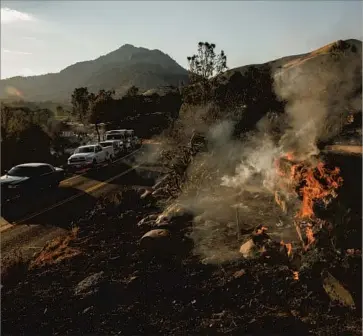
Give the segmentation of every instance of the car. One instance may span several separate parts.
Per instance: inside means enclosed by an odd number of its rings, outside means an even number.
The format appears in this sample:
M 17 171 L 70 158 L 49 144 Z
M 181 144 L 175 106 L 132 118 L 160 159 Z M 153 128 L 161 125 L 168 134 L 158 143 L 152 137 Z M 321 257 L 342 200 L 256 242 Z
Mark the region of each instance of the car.
M 46 163 L 26 163 L 15 166 L 8 171 L 6 171 L 4 175 L 0 177 L 1 193 L 1 200 L 5 202 L 15 199 L 30 196 L 40 191 L 52 188 L 57 188 L 62 179 L 65 177 L 65 172 L 62 168 L 56 167 Z
M 126 129 L 121 129 L 117 130 L 112 130 L 105 132 L 104 137 L 105 140 L 125 140 L 126 136 Z
M 106 141 L 101 141 L 99 144 L 103 147 L 107 147 L 112 146 L 113 148 L 113 157 L 119 157 L 122 153 L 122 147 L 119 140 L 104 140 Z
M 74 170 L 76 171 L 80 169 L 91 168 L 95 168 L 99 163 L 111 162 L 113 157 L 113 147 L 111 146 L 103 147 L 99 144 L 93 144 L 91 145 L 81 146 L 77 148 L 74 152 L 68 159 L 67 166 L 69 170 Z

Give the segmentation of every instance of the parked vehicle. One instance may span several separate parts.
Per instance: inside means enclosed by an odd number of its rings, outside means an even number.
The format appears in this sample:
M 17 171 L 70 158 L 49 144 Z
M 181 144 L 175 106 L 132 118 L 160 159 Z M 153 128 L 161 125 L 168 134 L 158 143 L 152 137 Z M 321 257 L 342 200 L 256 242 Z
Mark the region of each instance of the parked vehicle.
M 126 137 L 130 137 L 130 138 L 134 137 L 134 130 L 130 129 L 127 129 L 125 133 Z
M 68 168 L 72 170 L 87 168 L 92 168 L 97 166 L 98 164 L 112 161 L 113 157 L 113 147 L 111 146 L 103 147 L 99 144 L 81 146 L 76 149 L 73 155 L 70 156 L 68 160 Z
M 8 171 L 0 178 L 1 190 L 1 199 L 3 203 L 15 199 L 33 195 L 39 191 L 58 187 L 60 181 L 64 178 L 65 174 L 64 170 L 46 163 L 26 163 L 15 166 Z
M 120 140 L 122 141 L 126 139 L 126 129 L 121 129 L 119 130 L 112 130 L 105 132 L 104 139 L 107 140 Z
M 126 151 L 126 147 L 124 141 L 119 141 L 119 146 L 122 154 L 124 154 Z
M 125 147 L 127 152 L 133 149 L 134 147 L 134 145 L 131 139 L 132 138 L 127 138 L 124 144 L 125 144 Z
M 105 148 L 106 147 L 112 146 L 113 148 L 113 158 L 115 158 L 121 156 L 123 152 L 122 150 L 122 146 L 120 145 L 120 141 L 118 140 L 108 140 L 100 142 L 100 145 Z
M 142 144 L 142 142 L 140 138 L 136 136 L 133 137 L 134 146 L 137 148 L 141 146 Z

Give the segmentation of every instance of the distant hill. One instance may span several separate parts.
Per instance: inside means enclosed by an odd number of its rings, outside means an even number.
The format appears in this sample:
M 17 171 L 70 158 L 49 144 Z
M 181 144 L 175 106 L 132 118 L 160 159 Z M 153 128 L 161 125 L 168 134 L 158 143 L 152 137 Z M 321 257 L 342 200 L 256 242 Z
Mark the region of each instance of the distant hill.
M 178 86 L 182 81 L 186 82 L 188 78 L 187 70 L 182 67 L 168 55 L 159 50 L 151 50 L 127 44 L 116 50 L 94 60 L 79 62 L 69 66 L 58 73 L 52 73 L 44 75 L 25 77 L 14 77 L 0 81 L 0 99 L 19 98 L 30 101 L 44 101 L 65 102 L 69 100 L 72 92 L 76 87 L 86 86 L 90 91 L 94 92 L 100 89 L 116 89 L 116 95 L 122 95 L 127 89 L 133 85 L 137 86 L 142 92 L 154 88 L 173 85 Z

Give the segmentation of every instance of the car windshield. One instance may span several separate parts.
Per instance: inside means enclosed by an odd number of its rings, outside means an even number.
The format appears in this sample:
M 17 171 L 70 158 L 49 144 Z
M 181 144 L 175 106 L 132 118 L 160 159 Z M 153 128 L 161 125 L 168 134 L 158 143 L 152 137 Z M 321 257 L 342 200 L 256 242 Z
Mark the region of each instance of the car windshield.
M 99 144 L 103 147 L 112 146 L 113 143 L 111 142 L 102 142 Z
M 7 172 L 7 175 L 11 176 L 26 177 L 30 177 L 34 176 L 39 175 L 39 167 L 21 166 L 17 167 L 14 167 Z
M 108 138 L 106 139 L 113 140 L 119 140 L 123 138 L 123 135 L 119 134 L 111 134 L 113 135 L 109 135 L 105 136 Z
M 82 147 L 78 148 L 75 150 L 75 154 L 82 153 L 93 153 L 95 151 L 95 147 L 94 146 L 91 146 L 87 147 Z

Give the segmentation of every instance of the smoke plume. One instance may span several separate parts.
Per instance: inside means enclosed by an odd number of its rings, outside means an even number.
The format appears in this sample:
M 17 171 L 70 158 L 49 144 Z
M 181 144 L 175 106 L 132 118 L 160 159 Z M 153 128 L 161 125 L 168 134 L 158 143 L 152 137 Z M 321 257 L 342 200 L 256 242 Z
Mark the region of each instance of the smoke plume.
M 276 160 L 292 152 L 297 161 L 313 160 L 319 153 L 318 144 L 322 141 L 327 141 L 339 133 L 348 115 L 361 112 L 361 57 L 357 57 L 357 53 L 361 55 L 361 48 L 354 52 L 347 51 L 338 55 L 330 53 L 316 55 L 307 60 L 302 60 L 291 66 L 285 66 L 274 74 L 274 90 L 279 99 L 286 102 L 285 113 L 276 121 L 280 123 L 280 134 L 277 138 L 269 132 L 269 118 L 262 119 L 255 133 L 242 142 L 231 138 L 234 124 L 228 121 L 222 121 L 209 128 L 207 138 L 209 153 L 195 159 L 188 172 L 188 176 L 198 175 L 199 192 L 191 195 L 186 192 L 180 196 L 180 202 L 196 215 L 192 235 L 195 244 L 195 250 L 205 261 L 217 263 L 233 259 L 236 255 L 236 247 L 241 244 L 238 231 L 247 232 L 261 224 L 269 228 L 269 234 L 277 240 L 294 241 L 298 239 L 293 224 L 293 215 L 302 202 L 297 197 L 285 194 L 279 188 L 283 178 L 277 173 Z M 278 207 L 274 198 L 277 190 L 288 204 L 288 210 L 284 212 Z M 201 169 L 209 170 L 209 175 L 198 174 Z

